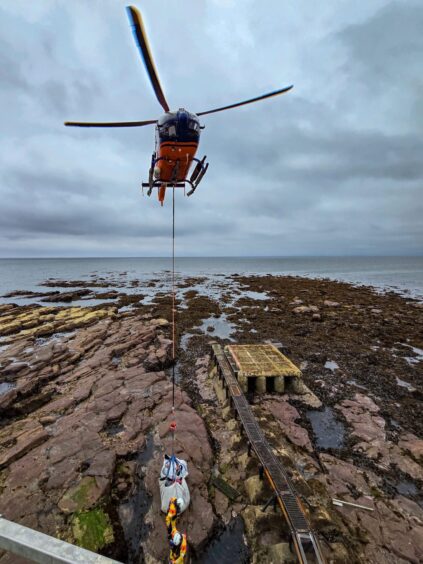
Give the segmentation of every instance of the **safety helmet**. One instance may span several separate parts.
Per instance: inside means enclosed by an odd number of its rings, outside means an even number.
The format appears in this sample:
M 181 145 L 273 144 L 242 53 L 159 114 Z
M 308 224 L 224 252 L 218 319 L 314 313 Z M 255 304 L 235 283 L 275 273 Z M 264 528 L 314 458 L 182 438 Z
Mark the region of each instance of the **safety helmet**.
M 184 506 L 184 502 L 182 498 L 178 498 L 176 501 L 176 504 L 180 512 L 182 512 L 183 506 Z
M 172 539 L 173 546 L 174 545 L 178 547 L 182 540 L 182 538 L 181 534 L 177 531 L 173 534 Z

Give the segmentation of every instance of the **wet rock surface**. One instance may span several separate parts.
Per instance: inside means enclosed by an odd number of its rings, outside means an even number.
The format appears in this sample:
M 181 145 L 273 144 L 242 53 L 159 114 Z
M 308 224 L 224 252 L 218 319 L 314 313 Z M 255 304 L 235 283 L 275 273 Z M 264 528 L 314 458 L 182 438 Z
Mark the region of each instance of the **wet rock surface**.
M 172 407 L 172 386 L 165 371 L 170 365 L 171 341 L 167 338 L 168 322 L 162 319 L 145 320 L 128 314 L 119 319 L 107 317 L 62 338 L 38 343 L 35 338 L 17 333 L 8 350 L 25 358 L 25 367 L 12 373 L 6 369 L 9 365 L 5 352 L 1 357 L 2 366 L 0 374 L 14 378 L 13 398 L 9 395 L 2 408 L 3 424 L 0 431 L 0 460 L 1 478 L 0 511 L 6 518 L 124 560 L 139 561 L 144 549 L 159 560 L 165 559 L 167 542 L 163 517 L 160 513 L 157 480 L 165 451 L 170 452 L 169 424 Z M 178 388 L 175 396 L 178 413 L 178 432 L 174 451 L 188 461 L 190 472 L 190 486 L 194 488 L 192 508 L 186 521 L 192 548 L 198 548 L 207 538 L 213 526 L 214 516 L 208 499 L 207 484 L 212 464 L 212 453 L 204 423 L 193 408 L 189 397 Z M 118 518 L 117 511 L 131 490 L 138 487 L 141 480 L 136 474 L 142 471 L 145 496 L 152 499 L 151 510 L 145 517 L 150 525 L 131 554 L 119 538 L 127 522 Z M 136 463 L 137 456 L 146 449 L 146 436 L 153 435 L 154 455 L 143 468 L 134 468 L 135 476 L 122 470 L 126 464 Z M 89 534 L 91 526 L 100 536 L 93 542 Z M 138 531 L 144 523 L 140 520 L 134 528 Z
M 423 540 L 422 490 L 423 478 L 422 363 L 418 351 L 423 348 L 423 312 L 418 303 L 391 293 L 381 295 L 368 288 L 334 282 L 293 277 L 230 277 L 178 279 L 177 439 L 176 454 L 188 460 L 192 504 L 179 523 L 187 534 L 195 561 L 212 562 L 217 554 L 223 564 L 228 553 L 216 547 L 235 545 L 240 562 L 290 562 L 289 533 L 279 513 L 260 510 L 271 494 L 267 484 L 259 480 L 257 459 L 248 456 L 245 440 L 223 393 L 209 369 L 210 341 L 255 343 L 269 340 L 283 344 L 283 350 L 302 369 L 306 387 L 280 396 L 250 397 L 255 415 L 274 450 L 303 499 L 313 525 L 319 533 L 329 562 L 421 562 Z M 105 277 L 71 281 L 46 280 L 46 292 L 14 292 L 9 303 L 0 306 L 0 513 L 15 521 L 128 562 L 162 562 L 168 553 L 157 480 L 163 454 L 171 449 L 169 430 L 172 395 L 170 379 L 170 326 L 171 299 L 164 279 L 128 280 L 123 272 Z M 343 428 L 342 442 L 321 442 L 309 418 L 310 410 L 325 419 L 324 434 L 334 433 L 333 420 Z M 240 494 L 231 500 L 212 484 L 212 476 L 220 476 Z M 332 497 L 374 509 L 333 506 Z M 92 307 L 74 306 L 86 298 L 103 301 Z M 19 305 L 19 299 L 37 299 L 37 305 Z M 51 300 L 54 304 L 41 307 L 38 298 Z M 0 561 L 14 562 L 7 554 Z M 411 385 L 399 386 L 398 379 Z

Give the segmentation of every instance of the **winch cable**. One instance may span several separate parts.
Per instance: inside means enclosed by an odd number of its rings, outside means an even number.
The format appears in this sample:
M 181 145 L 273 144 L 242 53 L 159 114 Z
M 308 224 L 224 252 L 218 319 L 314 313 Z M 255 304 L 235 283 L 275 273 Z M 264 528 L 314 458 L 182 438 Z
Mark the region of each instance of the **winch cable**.
M 175 374 L 176 352 L 176 338 L 175 301 L 176 303 L 175 296 L 175 187 L 173 187 L 172 194 L 172 421 L 170 425 L 172 440 L 172 459 L 174 459 L 174 437 L 176 429 L 175 410 Z

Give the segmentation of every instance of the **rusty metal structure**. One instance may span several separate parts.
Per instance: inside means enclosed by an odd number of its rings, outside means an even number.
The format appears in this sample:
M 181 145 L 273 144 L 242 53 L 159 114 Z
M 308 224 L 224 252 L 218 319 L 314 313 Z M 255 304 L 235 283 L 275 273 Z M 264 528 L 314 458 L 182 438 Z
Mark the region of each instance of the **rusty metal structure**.
M 226 393 L 248 439 L 249 452 L 254 451 L 260 462 L 264 474 L 273 490 L 274 494 L 265 507 L 273 502 L 278 504 L 289 527 L 293 544 L 298 560 L 301 564 L 326 564 L 316 533 L 312 530 L 299 497 L 285 470 L 274 454 L 257 422 L 255 417 L 236 377 L 236 370 L 241 371 L 248 366 L 254 367 L 254 362 L 249 363 L 248 349 L 233 345 L 224 349 L 219 344 L 212 344 L 212 358 L 218 375 L 226 389 Z M 265 352 L 264 360 L 269 362 L 270 369 L 274 371 L 273 360 L 280 357 L 274 355 L 271 349 L 266 348 L 260 350 Z M 280 367 L 291 370 L 292 363 L 282 355 L 289 363 L 284 362 Z M 255 356 L 255 361 L 260 357 Z
M 264 393 L 267 391 L 274 391 L 280 393 L 285 392 L 285 383 L 301 377 L 301 371 L 285 356 L 281 353 L 275 345 L 269 344 L 255 344 L 253 345 L 230 345 L 225 348 L 228 354 L 227 357 L 235 374 L 243 392 L 254 391 L 258 393 Z

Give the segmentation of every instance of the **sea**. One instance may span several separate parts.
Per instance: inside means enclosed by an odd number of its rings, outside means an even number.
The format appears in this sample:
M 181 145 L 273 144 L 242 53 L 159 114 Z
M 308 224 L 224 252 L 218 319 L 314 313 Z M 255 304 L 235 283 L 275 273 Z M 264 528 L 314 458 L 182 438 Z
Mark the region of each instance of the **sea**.
M 205 276 L 212 278 L 224 275 L 243 274 L 263 276 L 267 274 L 280 275 L 293 275 L 311 278 L 324 278 L 349 282 L 354 284 L 371 286 L 380 291 L 393 291 L 402 295 L 423 300 L 423 256 L 415 257 L 367 257 L 228 257 L 176 258 L 176 269 L 178 277 Z M 172 263 L 172 258 L 82 258 L 0 259 L 0 296 L 8 292 L 19 290 L 37 291 L 48 290 L 38 285 L 49 278 L 64 280 L 88 280 L 92 277 L 109 279 L 124 273 L 127 282 L 133 279 L 145 280 L 168 276 Z M 1 297 L 0 304 L 11 300 Z

